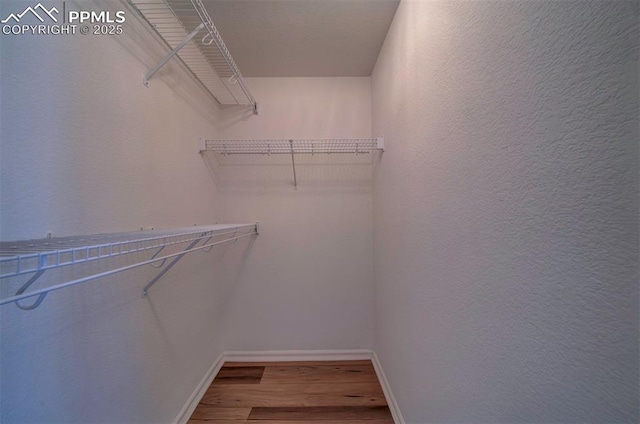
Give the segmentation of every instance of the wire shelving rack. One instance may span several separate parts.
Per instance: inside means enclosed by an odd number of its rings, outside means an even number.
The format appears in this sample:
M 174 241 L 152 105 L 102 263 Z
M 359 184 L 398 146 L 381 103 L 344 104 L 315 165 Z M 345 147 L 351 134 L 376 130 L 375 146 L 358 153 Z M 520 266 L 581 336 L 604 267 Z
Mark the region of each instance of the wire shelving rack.
M 384 151 L 384 137 L 376 138 L 352 138 L 330 139 L 258 139 L 254 140 L 240 139 L 202 140 L 200 153 L 212 152 L 221 156 L 244 155 L 287 155 L 291 157 L 294 187 L 297 188 L 296 155 L 319 155 L 342 154 L 365 155 Z
M 150 79 L 170 60 L 175 57 L 179 59 L 215 100 L 221 105 L 245 105 L 251 107 L 257 115 L 257 104 L 242 75 L 201 0 L 126 0 L 150 25 L 171 50 L 167 55 L 148 71 L 144 78 L 144 84 L 148 85 Z
M 258 224 L 222 224 L 207 226 L 198 226 L 166 230 L 157 230 L 89 235 L 0 242 L 0 280 L 8 278 L 32 274 L 13 296 L 0 299 L 0 305 L 16 302 L 18 307 L 27 311 L 39 306 L 49 292 L 87 282 L 92 280 L 146 265 L 150 265 L 161 270 L 143 289 L 143 297 L 147 296 L 148 290 L 186 254 L 198 250 L 209 251 L 216 245 L 235 241 L 241 238 L 258 235 Z M 141 259 L 136 256 L 134 263 L 50 286 L 41 289 L 28 291 L 29 287 L 48 270 L 137 253 L 151 253 L 148 258 Z M 19 302 L 32 297 L 37 297 L 33 304 L 27 305 Z M 179 250 L 171 253 L 163 252 L 168 246 Z

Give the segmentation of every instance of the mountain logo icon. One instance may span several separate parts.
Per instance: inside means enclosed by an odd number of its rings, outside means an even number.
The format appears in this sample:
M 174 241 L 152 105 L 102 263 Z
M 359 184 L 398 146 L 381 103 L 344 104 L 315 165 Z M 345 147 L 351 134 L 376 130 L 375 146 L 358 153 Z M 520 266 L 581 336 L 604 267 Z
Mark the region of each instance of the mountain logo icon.
M 4 19 L 0 21 L 0 23 L 5 24 L 12 20 L 13 20 L 18 24 L 22 18 L 29 13 L 35 16 L 40 22 L 44 22 L 45 20 L 41 15 L 47 16 L 55 22 L 58 22 L 57 18 L 53 15 L 59 13 L 58 9 L 54 7 L 48 10 L 40 3 L 32 7 L 28 6 L 23 12 L 18 14 L 12 13 Z M 39 15 L 38 10 L 40 13 Z

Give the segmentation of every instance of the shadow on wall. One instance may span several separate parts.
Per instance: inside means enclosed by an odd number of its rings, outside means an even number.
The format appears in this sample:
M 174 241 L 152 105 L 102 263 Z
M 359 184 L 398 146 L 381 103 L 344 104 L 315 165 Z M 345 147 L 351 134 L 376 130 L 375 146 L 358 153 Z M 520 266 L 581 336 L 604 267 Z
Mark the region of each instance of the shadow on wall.
M 250 106 L 240 105 L 221 105 L 220 108 L 222 117 L 217 124 L 218 129 L 222 131 L 230 128 L 242 122 L 246 122 L 253 117 L 256 116 Z

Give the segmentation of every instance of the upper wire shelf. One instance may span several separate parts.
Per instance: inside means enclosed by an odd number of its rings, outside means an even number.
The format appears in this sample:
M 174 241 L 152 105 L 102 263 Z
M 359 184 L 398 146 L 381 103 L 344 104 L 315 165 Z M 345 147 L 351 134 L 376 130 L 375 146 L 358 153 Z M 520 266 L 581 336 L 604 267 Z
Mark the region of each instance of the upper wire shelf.
M 243 77 L 201 0 L 128 0 L 129 4 L 144 18 L 172 51 L 145 75 L 144 82 L 146 86 L 156 72 L 173 57 L 177 57 L 220 105 L 249 105 L 257 114 L 257 104 Z
M 198 226 L 166 230 L 157 230 L 101 234 L 41 239 L 0 242 L 0 279 L 34 273 L 13 296 L 0 300 L 0 305 L 13 302 L 22 309 L 28 310 L 36 308 L 49 292 L 149 264 L 156 268 L 163 268 L 158 275 L 147 284 L 143 290 L 143 296 L 146 296 L 148 289 L 154 284 L 187 253 L 198 250 L 209 251 L 215 245 L 258 234 L 258 224 L 220 224 L 208 226 Z M 37 290 L 25 291 L 47 270 L 141 252 L 151 252 L 150 258 L 143 259 L 136 257 L 136 262 L 126 266 L 115 268 Z M 27 307 L 18 301 L 38 296 L 34 303 Z M 161 254 L 166 247 L 176 247 L 177 252 Z M 174 259 L 165 267 L 166 261 L 170 258 Z

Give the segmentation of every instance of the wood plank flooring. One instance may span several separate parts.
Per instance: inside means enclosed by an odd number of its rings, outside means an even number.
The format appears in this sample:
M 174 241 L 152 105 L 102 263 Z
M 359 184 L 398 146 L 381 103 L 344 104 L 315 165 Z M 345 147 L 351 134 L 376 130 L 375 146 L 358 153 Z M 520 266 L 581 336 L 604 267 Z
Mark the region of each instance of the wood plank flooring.
M 241 363 L 237 362 L 225 363 L 190 418 L 189 423 L 228 424 L 253 423 L 258 424 L 343 424 L 351 423 L 393 424 L 393 420 L 371 362 L 366 361 L 294 362 Z

